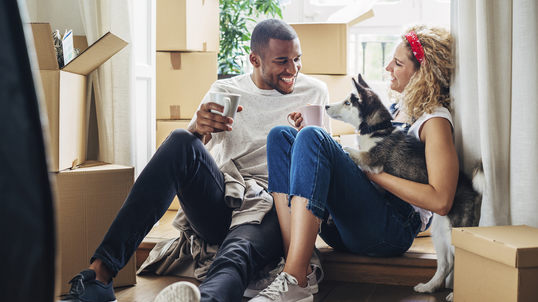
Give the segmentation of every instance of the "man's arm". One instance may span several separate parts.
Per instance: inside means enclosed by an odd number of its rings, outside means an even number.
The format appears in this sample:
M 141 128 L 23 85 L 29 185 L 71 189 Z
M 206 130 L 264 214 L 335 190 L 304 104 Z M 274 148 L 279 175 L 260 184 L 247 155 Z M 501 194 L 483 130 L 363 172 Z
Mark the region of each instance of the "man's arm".
M 186 129 L 190 132 L 203 142 L 204 146 L 205 145 L 210 141 L 212 137 L 210 133 L 205 135 L 199 134 L 201 133 L 196 132 L 196 123 L 192 123 L 194 124 L 189 124 L 188 128 Z

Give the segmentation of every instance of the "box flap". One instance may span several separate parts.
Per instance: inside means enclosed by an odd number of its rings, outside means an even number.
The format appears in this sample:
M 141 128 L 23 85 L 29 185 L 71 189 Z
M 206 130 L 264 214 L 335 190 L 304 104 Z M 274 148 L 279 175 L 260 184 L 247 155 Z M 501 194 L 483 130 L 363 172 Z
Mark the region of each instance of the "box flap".
M 87 75 L 96 69 L 101 65 L 126 46 L 128 43 L 122 39 L 110 32 L 107 33 L 81 53 L 68 64 L 63 67 L 62 70 L 82 75 Z
M 33 32 L 34 44 L 36 51 L 38 62 L 39 70 L 58 70 L 59 68 L 57 60 L 53 42 L 51 25 L 48 23 L 30 23 Z
M 454 228 L 452 232 L 452 244 L 454 246 L 505 264 L 510 266 L 519 268 L 528 267 L 538 267 L 538 229 L 524 225 L 506 226 L 482 227 L 462 228 Z
M 365 0 L 361 1 L 356 1 L 351 4 L 346 6 L 329 16 L 326 23 L 346 23 L 350 26 L 352 26 L 370 18 L 374 16 L 372 7 L 377 0 Z

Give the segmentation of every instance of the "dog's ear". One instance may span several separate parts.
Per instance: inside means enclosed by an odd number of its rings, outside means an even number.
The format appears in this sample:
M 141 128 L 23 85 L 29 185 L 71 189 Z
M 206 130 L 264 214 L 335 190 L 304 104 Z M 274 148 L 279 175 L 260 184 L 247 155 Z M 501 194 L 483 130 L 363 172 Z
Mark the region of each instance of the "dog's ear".
M 361 74 L 359 72 L 358 76 L 358 80 L 361 85 L 365 88 L 370 88 L 366 82 L 364 80 Z
M 365 91 L 365 89 L 361 84 L 357 83 L 357 82 L 353 77 L 352 80 L 352 92 L 358 99 L 359 97 L 359 101 L 362 99 L 361 96 Z

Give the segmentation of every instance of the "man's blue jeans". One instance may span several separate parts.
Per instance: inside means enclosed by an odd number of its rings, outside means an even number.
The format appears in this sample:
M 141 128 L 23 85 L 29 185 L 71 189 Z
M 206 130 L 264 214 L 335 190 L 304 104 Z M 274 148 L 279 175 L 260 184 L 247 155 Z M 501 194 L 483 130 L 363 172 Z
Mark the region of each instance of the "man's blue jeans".
M 307 208 L 317 217 L 323 220 L 321 227 L 320 236 L 324 241 L 335 249 L 347 251 L 357 254 L 383 257 L 400 255 L 408 250 L 421 227 L 420 216 L 411 205 L 388 192 L 380 193 L 337 142 L 320 127 L 305 127 L 300 132 L 288 126 L 279 126 L 272 129 L 267 140 L 267 149 L 269 173 L 269 192 L 286 193 L 289 197 L 298 196 L 308 199 Z M 328 225 L 327 220 L 330 213 L 335 224 Z
M 200 140 L 186 130 L 179 129 L 173 131 L 157 151 L 139 176 L 132 188 L 124 204 L 91 260 L 101 259 L 115 274 L 124 267 L 153 226 L 163 215 L 177 195 L 188 220 L 195 233 L 210 244 L 220 244 L 219 250 L 207 274 L 206 278 L 199 287 L 202 295 L 202 301 L 240 301 L 245 290 L 254 274 L 267 265 L 270 261 L 283 256 L 283 244 L 275 208 L 268 213 L 260 224 L 246 224 L 229 231 L 232 209 L 227 206 L 224 199 L 224 176 L 209 153 Z

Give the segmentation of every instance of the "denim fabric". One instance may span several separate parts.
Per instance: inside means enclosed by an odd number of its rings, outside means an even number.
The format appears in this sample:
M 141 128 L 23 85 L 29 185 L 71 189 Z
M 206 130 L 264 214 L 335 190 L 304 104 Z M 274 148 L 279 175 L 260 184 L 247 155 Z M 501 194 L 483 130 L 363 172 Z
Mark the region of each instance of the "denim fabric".
M 299 196 L 308 199 L 307 207 L 317 217 L 323 219 L 320 235 L 325 242 L 336 249 L 349 251 L 356 254 L 375 256 L 399 256 L 408 250 L 421 227 L 420 215 L 414 211 L 411 205 L 388 192 L 382 193 L 370 182 L 362 171 L 335 140 L 320 127 L 305 127 L 300 132 L 288 126 L 280 126 L 272 129 L 267 140 L 267 148 L 270 192 L 284 193 L 290 196 Z M 328 225 L 326 219 L 331 214 L 334 224 Z
M 207 150 L 200 140 L 186 130 L 179 129 L 173 131 L 157 151 L 141 173 L 132 188 L 124 204 L 91 260 L 101 259 L 115 274 L 124 267 L 147 234 L 168 208 L 176 195 L 190 225 L 199 236 L 210 244 L 221 244 L 216 257 L 200 287 L 203 301 L 240 301 L 244 291 L 253 276 L 272 260 L 283 255 L 282 239 L 275 208 L 267 214 L 261 224 L 242 225 L 229 232 L 232 210 L 227 206 L 224 199 L 224 176 Z

